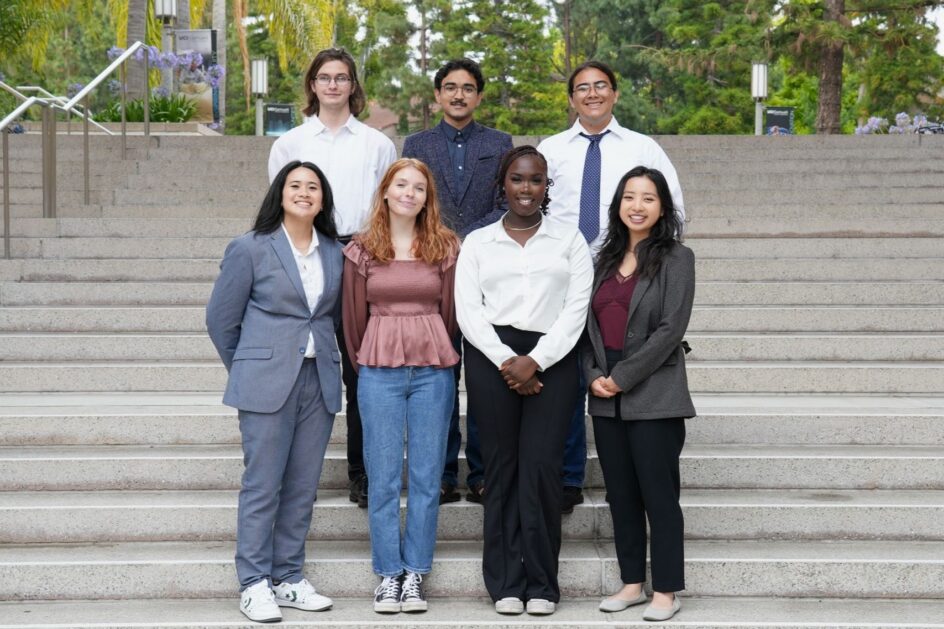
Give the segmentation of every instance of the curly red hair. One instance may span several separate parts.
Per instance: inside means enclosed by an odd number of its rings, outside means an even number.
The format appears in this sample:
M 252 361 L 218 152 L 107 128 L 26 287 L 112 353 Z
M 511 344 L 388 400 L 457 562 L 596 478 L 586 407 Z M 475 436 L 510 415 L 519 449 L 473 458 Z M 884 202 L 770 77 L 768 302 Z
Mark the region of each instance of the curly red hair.
M 414 168 L 427 179 L 427 194 L 426 203 L 416 217 L 416 235 L 413 245 L 412 252 L 415 257 L 432 264 L 438 263 L 458 250 L 459 240 L 455 232 L 442 224 L 435 183 L 429 167 L 421 161 L 413 158 L 401 158 L 390 166 L 382 179 L 374 196 L 369 219 L 365 228 L 357 237 L 358 242 L 378 262 L 387 263 L 394 259 L 395 255 L 390 230 L 389 210 L 384 195 L 397 173 L 406 168 Z

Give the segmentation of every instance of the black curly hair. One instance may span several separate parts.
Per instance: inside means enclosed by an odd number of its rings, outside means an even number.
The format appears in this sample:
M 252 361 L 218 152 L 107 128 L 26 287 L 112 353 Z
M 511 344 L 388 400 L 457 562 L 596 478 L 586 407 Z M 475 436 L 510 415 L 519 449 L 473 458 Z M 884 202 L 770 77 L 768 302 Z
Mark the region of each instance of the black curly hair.
M 513 148 L 506 152 L 502 158 L 496 183 L 499 204 L 505 200 L 505 192 L 503 182 L 512 163 L 521 157 L 528 156 L 535 156 L 543 163 L 546 174 L 548 165 L 546 159 L 533 145 L 522 145 Z M 547 215 L 550 202 L 549 188 L 554 185 L 554 181 L 548 177 L 544 198 L 540 207 L 542 214 Z

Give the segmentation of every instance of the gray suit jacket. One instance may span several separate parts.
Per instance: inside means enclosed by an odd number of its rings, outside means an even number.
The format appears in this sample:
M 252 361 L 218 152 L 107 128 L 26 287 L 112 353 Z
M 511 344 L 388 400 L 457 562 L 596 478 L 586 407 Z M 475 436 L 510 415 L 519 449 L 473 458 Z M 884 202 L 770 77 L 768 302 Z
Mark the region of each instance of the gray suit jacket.
M 340 316 L 340 292 L 342 268 L 341 246 L 337 241 L 318 233 L 318 248 L 324 273 L 324 289 L 313 313 L 309 310 L 299 272 L 286 233 L 280 228 L 269 234 L 248 233 L 233 240 L 226 249 L 218 278 L 206 309 L 206 324 L 209 335 L 229 373 L 228 381 L 223 400 L 224 404 L 251 412 L 272 413 L 281 408 L 287 399 L 302 365 L 309 332 L 313 335 L 316 352 L 316 364 L 324 401 L 329 413 L 338 413 L 341 407 L 340 353 L 337 346 L 335 332 Z
M 602 336 L 592 308 L 589 312 L 586 332 L 581 347 L 581 361 L 588 384 L 602 376 L 611 376 L 623 392 L 620 396 L 620 417 L 625 420 L 692 417 L 696 414 L 689 392 L 685 367 L 685 353 L 681 345 L 690 317 L 694 299 L 695 283 L 694 253 L 679 243 L 666 256 L 657 275 L 652 279 L 640 277 L 632 295 L 621 361 L 608 371 Z M 588 398 L 588 412 L 592 415 L 615 417 L 615 398 L 603 399 L 590 394 Z M 594 297 L 604 278 L 596 277 L 593 289 Z
M 436 183 L 443 222 L 463 237 L 475 228 L 481 227 L 480 220 L 491 212 L 495 206 L 496 181 L 501 158 L 513 145 L 509 134 L 485 126 L 472 121 L 475 128 L 469 137 L 466 156 L 468 170 L 463 190 L 455 190 L 447 145 L 448 140 L 440 125 L 408 136 L 404 141 L 402 156 L 419 159 L 431 168 Z

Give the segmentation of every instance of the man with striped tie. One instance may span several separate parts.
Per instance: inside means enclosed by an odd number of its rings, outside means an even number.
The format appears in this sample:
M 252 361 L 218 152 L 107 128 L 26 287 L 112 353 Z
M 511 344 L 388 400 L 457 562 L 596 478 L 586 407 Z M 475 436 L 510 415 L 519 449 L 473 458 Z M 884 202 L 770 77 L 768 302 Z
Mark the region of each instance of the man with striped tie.
M 684 204 L 676 170 L 662 148 L 650 137 L 620 126 L 612 112 L 619 95 L 615 73 L 605 63 L 590 60 L 577 67 L 568 79 L 569 102 L 579 116 L 572 127 L 541 142 L 537 149 L 547 158 L 549 178 L 555 182 L 548 215 L 577 224 L 594 254 L 603 242 L 607 221 L 607 212 L 620 177 L 634 167 L 641 165 L 660 170 L 668 182 L 676 210 L 684 222 Z M 587 387 L 580 375 L 581 394 L 573 416 L 564 455 L 562 513 L 571 513 L 575 505 L 583 502 L 582 490 L 586 460 L 585 411 Z

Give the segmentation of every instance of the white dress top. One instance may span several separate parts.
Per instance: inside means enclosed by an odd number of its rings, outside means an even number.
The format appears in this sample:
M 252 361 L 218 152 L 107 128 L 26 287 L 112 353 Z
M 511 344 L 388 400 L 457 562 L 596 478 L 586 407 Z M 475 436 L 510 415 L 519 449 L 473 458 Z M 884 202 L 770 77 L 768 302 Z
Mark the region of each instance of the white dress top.
M 324 290 L 324 280 L 322 264 L 318 247 L 319 243 L 315 229 L 312 229 L 312 240 L 306 252 L 300 252 L 295 246 L 283 222 L 281 226 L 288 240 L 301 278 L 309 310 L 313 313 Z M 304 356 L 309 359 L 315 356 L 315 351 L 313 335 L 309 332 L 308 342 Z
M 294 160 L 314 162 L 325 174 L 332 189 L 335 211 L 334 216 L 339 235 L 346 236 L 359 232 L 366 221 L 371 205 L 372 198 L 386 170 L 397 158 L 395 146 L 389 137 L 352 117 L 335 133 L 330 132 L 317 117 L 313 117 L 278 138 L 271 148 L 268 165 L 270 183 L 286 164 Z
M 662 148 L 650 137 L 620 126 L 614 116 L 606 128 L 609 132 L 600 140 L 601 162 L 600 193 L 600 234 L 590 245 L 594 251 L 599 249 L 606 235 L 608 220 L 608 210 L 620 179 L 629 170 L 640 165 L 659 170 L 666 178 L 677 214 L 683 222 L 685 217 L 682 193 L 676 170 Z M 551 200 L 549 214 L 576 227 L 579 219 L 580 199 L 585 159 L 589 141 L 579 133 L 587 133 L 578 119 L 570 129 L 545 139 L 536 147 L 548 161 L 548 175 L 555 183 L 550 190 Z
M 543 371 L 553 365 L 574 348 L 584 328 L 592 289 L 593 269 L 589 250 L 584 238 L 576 228 L 546 216 L 537 232 L 522 247 L 509 236 L 500 221 L 471 232 L 462 245 L 456 268 L 456 305 L 458 322 L 465 338 L 497 366 L 517 354 L 500 340 L 492 326 L 512 326 L 521 330 L 545 333 L 529 354 Z

